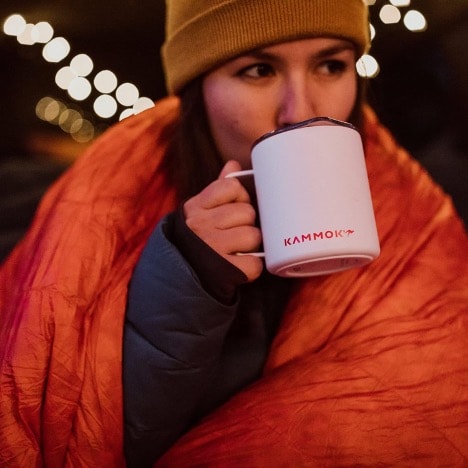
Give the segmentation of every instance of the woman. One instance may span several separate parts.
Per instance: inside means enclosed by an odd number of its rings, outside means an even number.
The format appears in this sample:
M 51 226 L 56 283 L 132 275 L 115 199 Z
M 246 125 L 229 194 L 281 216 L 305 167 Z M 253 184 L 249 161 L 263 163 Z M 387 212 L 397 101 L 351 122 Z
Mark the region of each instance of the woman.
M 174 96 L 109 131 L 48 193 L 28 236 L 2 269 L 2 342 L 1 457 L 11 465 L 87 465 L 118 466 L 124 463 L 123 428 L 125 419 L 125 454 L 128 465 L 149 466 L 185 432 L 193 429 L 162 458 L 161 465 L 214 464 L 248 466 L 399 463 L 423 459 L 429 463 L 462 463 L 468 457 L 461 441 L 466 433 L 466 393 L 461 385 L 466 371 L 466 320 L 461 313 L 466 299 L 466 234 L 448 199 L 400 148 L 361 103 L 354 62 L 369 47 L 367 10 L 362 0 L 330 0 L 215 1 L 169 0 L 167 32 L 163 53 L 168 89 Z M 382 246 L 382 256 L 368 267 L 308 280 L 285 280 L 265 273 L 259 258 L 234 254 L 256 250 L 262 241 L 249 194 L 238 181 L 225 175 L 250 166 L 250 146 L 261 134 L 320 114 L 363 124 L 367 161 Z M 444 354 L 452 358 L 441 365 Z

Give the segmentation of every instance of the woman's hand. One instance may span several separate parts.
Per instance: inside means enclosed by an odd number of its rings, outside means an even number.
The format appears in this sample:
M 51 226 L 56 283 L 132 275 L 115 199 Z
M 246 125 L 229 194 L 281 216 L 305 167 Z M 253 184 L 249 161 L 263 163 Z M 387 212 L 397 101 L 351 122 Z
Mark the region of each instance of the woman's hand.
M 252 252 L 259 249 L 261 242 L 261 233 L 259 228 L 255 226 L 256 212 L 250 201 L 249 194 L 236 177 L 226 178 L 227 174 L 241 170 L 240 164 L 236 161 L 231 160 L 226 163 L 217 180 L 213 182 L 198 194 L 185 202 L 183 209 L 187 226 L 202 240 L 220 255 L 238 268 L 252 281 L 259 277 L 263 269 L 263 263 L 262 259 L 249 255 L 243 256 L 236 255 L 237 252 Z

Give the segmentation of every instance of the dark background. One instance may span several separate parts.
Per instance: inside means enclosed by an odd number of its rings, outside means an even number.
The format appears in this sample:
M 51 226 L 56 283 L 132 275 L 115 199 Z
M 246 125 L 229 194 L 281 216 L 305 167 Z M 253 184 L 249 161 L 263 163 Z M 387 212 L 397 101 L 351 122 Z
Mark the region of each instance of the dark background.
M 19 13 L 30 23 L 48 21 L 54 27 L 54 36 L 64 36 L 72 46 L 69 56 L 58 64 L 47 63 L 41 58 L 42 45 L 25 46 L 18 44 L 17 39 L 0 32 L 1 87 L 0 114 L 0 160 L 3 164 L 0 173 L 0 229 L 9 223 L 22 223 L 15 235 L 19 237 L 35 207 L 35 201 L 43 190 L 82 149 L 65 134 L 35 117 L 35 105 L 41 97 L 48 95 L 65 100 L 72 100 L 54 84 L 55 73 L 79 52 L 91 55 L 95 65 L 94 70 L 109 69 L 115 72 L 120 82 L 129 81 L 137 85 L 141 94 L 156 100 L 165 94 L 159 55 L 164 33 L 164 0 L 79 0 L 1 0 L 0 5 L 0 24 L 11 14 Z M 393 132 L 399 141 L 419 159 L 434 177 L 453 197 L 458 210 L 466 221 L 468 217 L 467 203 L 468 133 L 466 114 L 468 110 L 468 0 L 412 0 L 410 7 L 401 8 L 402 13 L 411 8 L 421 11 L 428 19 L 428 30 L 417 33 L 408 31 L 401 22 L 394 25 L 383 25 L 378 17 L 379 10 L 386 0 L 378 0 L 370 8 L 372 22 L 378 31 L 370 53 L 380 62 L 380 74 L 370 82 L 369 99 L 383 121 Z M 7 210 L 12 190 L 29 191 L 28 207 L 23 207 L 24 216 L 11 216 Z M 92 115 L 92 99 L 79 103 L 84 111 Z M 95 124 L 103 128 L 113 123 L 115 119 L 100 121 L 95 117 Z M 38 146 L 29 144 L 38 134 L 47 136 Z M 45 174 L 40 184 L 33 185 L 39 173 Z M 13 212 L 19 213 L 21 207 L 15 206 Z M 17 176 L 19 183 L 9 184 Z M 58 138 L 62 144 L 57 146 L 54 142 Z

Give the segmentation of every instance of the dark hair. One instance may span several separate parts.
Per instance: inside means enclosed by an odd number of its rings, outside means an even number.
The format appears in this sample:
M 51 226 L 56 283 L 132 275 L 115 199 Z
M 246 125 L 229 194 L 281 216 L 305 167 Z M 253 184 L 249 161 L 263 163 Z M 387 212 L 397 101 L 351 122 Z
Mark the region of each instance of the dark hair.
M 180 117 L 164 159 L 164 165 L 182 200 L 190 197 L 198 193 L 211 182 L 216 179 L 223 165 L 223 160 L 218 152 L 210 131 L 204 103 L 202 88 L 202 78 L 200 76 L 187 85 L 181 93 L 181 104 Z
M 164 161 L 165 168 L 172 182 L 175 186 L 181 200 L 194 196 L 210 183 L 217 178 L 224 163 L 217 149 L 210 130 L 205 108 L 202 87 L 203 77 L 198 77 L 186 86 L 181 94 L 181 113 L 179 121 L 173 133 L 172 140 L 166 153 Z M 357 128 L 362 129 L 362 110 L 365 99 L 366 81 L 358 76 L 357 100 L 349 119 Z

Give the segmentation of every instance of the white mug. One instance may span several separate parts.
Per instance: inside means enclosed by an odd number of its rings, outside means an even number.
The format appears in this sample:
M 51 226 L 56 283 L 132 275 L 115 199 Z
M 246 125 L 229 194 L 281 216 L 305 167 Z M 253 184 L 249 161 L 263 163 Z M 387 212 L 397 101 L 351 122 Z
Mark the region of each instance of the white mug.
M 267 269 L 273 274 L 286 277 L 300 277 L 327 274 L 365 265 L 375 259 L 380 254 L 380 249 L 360 134 L 352 124 L 325 117 L 318 117 L 266 134 L 254 143 L 252 150 L 252 170 L 230 173 L 228 177 L 253 177 L 258 205 L 260 227 L 262 232 L 264 253 L 242 253 L 246 255 L 264 256 Z

